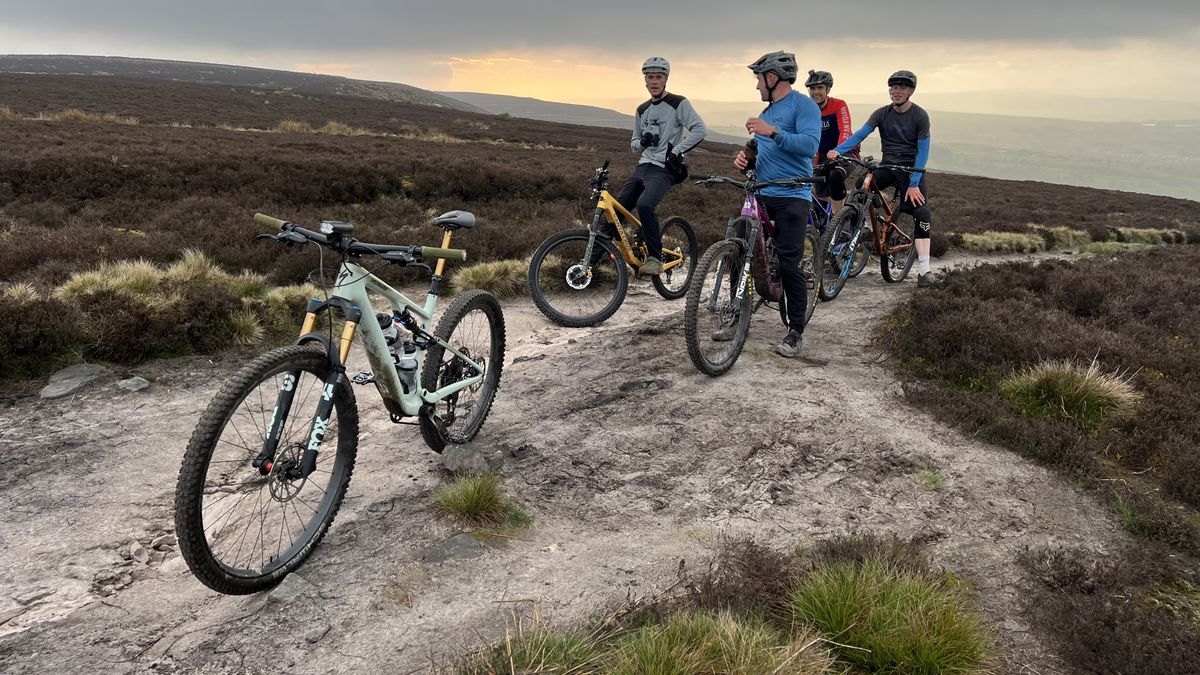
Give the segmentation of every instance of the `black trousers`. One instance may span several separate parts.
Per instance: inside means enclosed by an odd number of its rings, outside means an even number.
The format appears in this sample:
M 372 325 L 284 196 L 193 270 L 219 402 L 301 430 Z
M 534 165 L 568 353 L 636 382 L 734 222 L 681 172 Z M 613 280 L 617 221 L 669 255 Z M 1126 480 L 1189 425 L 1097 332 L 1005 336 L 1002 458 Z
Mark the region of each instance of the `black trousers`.
M 911 214 L 916 222 L 916 230 L 914 235 L 915 239 L 929 238 L 931 230 L 932 214 L 927 202 L 918 207 L 906 199 L 902 199 L 898 212 Z M 873 184 L 881 190 L 891 186 L 902 192 L 907 190 L 909 186 L 909 174 L 890 169 L 877 169 L 873 175 Z M 928 197 L 924 175 L 923 174 L 918 187 L 923 196 Z
M 637 216 L 642 226 L 643 239 L 648 249 L 648 255 L 661 260 L 662 256 L 661 231 L 656 209 L 674 183 L 666 169 L 650 163 L 640 163 L 631 176 L 623 185 L 616 199 L 626 209 Z
M 807 301 L 807 283 L 801 268 L 811 199 L 805 198 L 760 196 L 757 198 L 765 207 L 768 215 L 775 224 L 774 242 L 779 259 L 781 283 L 787 300 L 788 320 L 790 329 L 802 333 L 804 328 L 804 318 Z

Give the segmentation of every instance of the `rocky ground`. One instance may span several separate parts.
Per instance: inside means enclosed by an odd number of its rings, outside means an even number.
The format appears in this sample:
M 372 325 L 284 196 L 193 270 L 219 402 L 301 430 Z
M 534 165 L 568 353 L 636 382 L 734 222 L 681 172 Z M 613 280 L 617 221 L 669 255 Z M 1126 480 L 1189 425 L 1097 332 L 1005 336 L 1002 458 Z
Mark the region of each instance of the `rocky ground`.
M 447 475 L 413 427 L 392 425 L 377 398 L 360 389 L 362 427 L 358 462 L 344 506 L 328 536 L 305 566 L 272 593 L 237 597 L 215 594 L 193 578 L 175 549 L 172 503 L 180 458 L 189 435 L 220 381 L 244 356 L 164 361 L 103 377 L 69 397 L 43 401 L 32 386 L 0 401 L 0 670 L 7 672 L 352 672 L 383 668 L 390 672 L 418 672 L 500 636 L 513 613 L 536 609 L 555 623 L 582 619 L 613 603 L 652 594 L 676 581 L 679 570 L 701 565 L 721 533 L 749 534 L 782 550 L 848 532 L 893 533 L 926 541 L 935 561 L 969 582 L 996 632 L 1003 672 L 1069 672 L 1023 617 L 1032 587 L 1014 560 L 1023 547 L 1055 542 L 1105 551 L 1124 535 L 1102 508 L 1051 472 L 948 428 L 907 405 L 896 374 L 869 344 L 871 330 L 916 284 L 889 285 L 871 268 L 833 302 L 819 306 L 806 334 L 803 360 L 787 361 L 772 352 L 783 330 L 769 309 L 755 315 L 747 348 L 731 373 L 716 379 L 697 373 L 687 356 L 681 329 L 683 302 L 663 302 L 648 284 L 636 284 L 624 306 L 604 326 L 568 330 L 545 322 L 527 300 L 508 301 L 509 350 L 500 394 L 477 445 L 502 461 L 498 471 L 509 494 L 537 519 L 533 527 L 512 537 L 477 540 L 435 514 L 430 496 Z M 152 381 L 145 391 L 126 391 L 115 384 L 133 373 Z

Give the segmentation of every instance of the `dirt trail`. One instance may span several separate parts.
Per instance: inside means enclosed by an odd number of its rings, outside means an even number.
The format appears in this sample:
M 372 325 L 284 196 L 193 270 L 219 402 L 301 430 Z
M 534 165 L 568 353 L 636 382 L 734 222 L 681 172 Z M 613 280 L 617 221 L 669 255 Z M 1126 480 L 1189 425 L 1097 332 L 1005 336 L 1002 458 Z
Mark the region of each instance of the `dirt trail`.
M 915 536 L 929 542 L 934 559 L 971 583 L 999 634 L 1006 671 L 1057 672 L 1065 669 L 1023 620 L 1018 599 L 1030 586 L 1013 560 L 1022 547 L 1052 542 L 1105 550 L 1123 535 L 1101 508 L 1050 472 L 937 423 L 904 403 L 900 382 L 868 347 L 869 331 L 915 285 L 889 286 L 870 268 L 837 301 L 819 306 L 804 339 L 808 362 L 779 359 L 771 348 L 782 332 L 774 311 L 756 313 L 747 349 L 730 374 L 714 379 L 698 373 L 687 358 L 681 328 L 683 301 L 668 304 L 639 282 L 613 320 L 593 329 L 563 329 L 544 321 L 528 301 L 508 301 L 509 351 L 502 389 L 480 441 L 505 452 L 501 475 L 507 490 L 536 517 L 536 525 L 516 539 L 487 543 L 482 557 L 427 564 L 421 557 L 457 531 L 433 513 L 430 494 L 443 479 L 438 457 L 425 449 L 415 428 L 389 423 L 380 405 L 364 391 L 359 459 L 345 504 L 327 538 L 301 571 L 293 592 L 233 598 L 212 593 L 191 577 L 171 543 L 173 489 L 183 445 L 222 375 L 237 365 L 234 359 L 166 361 L 138 371 L 156 377 L 151 390 L 128 395 L 106 381 L 68 399 L 46 402 L 27 396 L 0 410 L 0 663 L 4 672 L 92 671 L 97 672 L 358 672 L 368 668 L 407 673 L 501 635 L 509 609 L 537 601 L 543 614 L 558 622 L 589 616 L 601 605 L 671 585 L 679 567 L 700 564 L 718 533 L 750 533 L 782 550 L 852 530 Z M 945 486 L 938 491 L 916 480 L 921 470 L 940 472 Z M 134 538 L 146 547 L 149 563 L 124 559 Z

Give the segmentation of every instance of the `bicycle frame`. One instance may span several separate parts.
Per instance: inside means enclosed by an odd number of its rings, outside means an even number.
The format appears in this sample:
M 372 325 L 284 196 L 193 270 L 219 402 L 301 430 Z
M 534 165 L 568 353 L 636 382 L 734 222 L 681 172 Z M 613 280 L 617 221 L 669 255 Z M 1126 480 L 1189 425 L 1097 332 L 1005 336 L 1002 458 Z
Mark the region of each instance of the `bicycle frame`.
M 376 386 L 390 413 L 406 416 L 416 416 L 426 407 L 484 380 L 484 368 L 477 362 L 428 332 L 435 312 L 444 260 L 439 260 L 424 305 L 419 305 L 350 259 L 344 259 L 329 300 L 310 299 L 297 345 L 316 342 L 326 346 L 334 375 L 326 384 L 312 421 L 300 474 L 307 477 L 315 469 L 316 459 L 329 426 L 334 403 L 333 394 L 345 379 L 345 366 L 352 343 L 360 329 L 364 334 L 362 345 L 373 373 Z M 411 317 L 405 327 L 425 339 L 416 348 L 417 373 L 422 372 L 429 341 L 436 342 L 474 371 L 473 375 L 431 392 L 418 385 L 411 391 L 405 391 L 370 301 L 369 292 L 380 294 L 390 303 L 395 317 Z M 253 462 L 262 472 L 273 459 L 291 408 L 298 373 L 289 373 L 282 382 L 262 450 Z M 322 334 L 314 331 L 319 313 L 339 308 L 347 320 L 334 352 L 333 344 Z M 451 236 L 448 231 L 443 239 L 443 248 L 449 248 Z
M 869 214 L 876 247 L 876 254 L 882 257 L 908 248 L 914 245 L 914 240 L 897 227 L 893 221 L 898 210 L 903 191 L 901 186 L 897 185 L 892 200 L 885 199 L 882 193 L 874 184 L 874 173 L 869 171 L 865 174 L 862 188 L 856 189 L 854 193 L 864 195 L 862 202 L 866 209 L 865 214 Z M 888 234 L 892 229 L 904 240 L 894 246 L 887 246 Z M 877 208 L 882 210 L 886 217 L 880 218 Z
M 641 228 L 641 222 L 637 217 L 626 209 L 606 189 L 601 189 L 597 197 L 597 203 L 590 232 L 599 233 L 598 229 L 602 218 L 612 223 L 617 232 L 613 242 L 628 265 L 638 268 L 644 261 L 638 256 L 632 243 L 634 239 L 633 231 Z M 684 258 L 669 250 L 663 249 L 663 272 L 683 264 Z M 585 253 L 585 259 L 590 261 L 592 250 L 590 241 Z M 631 229 L 626 229 L 630 224 L 634 225 Z

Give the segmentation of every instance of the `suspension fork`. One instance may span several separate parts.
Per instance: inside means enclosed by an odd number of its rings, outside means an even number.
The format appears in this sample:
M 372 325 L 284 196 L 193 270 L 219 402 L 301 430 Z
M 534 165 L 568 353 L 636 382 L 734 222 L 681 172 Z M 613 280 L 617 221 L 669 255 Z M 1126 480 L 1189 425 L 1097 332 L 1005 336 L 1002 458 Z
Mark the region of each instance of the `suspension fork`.
M 591 265 L 592 258 L 596 240 L 599 233 L 599 228 L 604 217 L 604 210 L 601 206 L 597 205 L 591 225 L 588 229 L 589 233 L 588 241 L 582 259 L 578 264 L 587 270 Z

